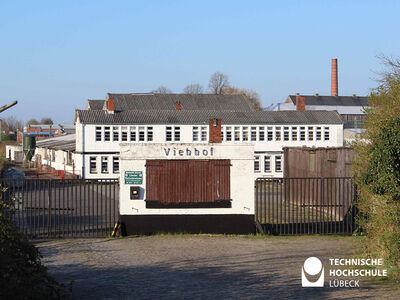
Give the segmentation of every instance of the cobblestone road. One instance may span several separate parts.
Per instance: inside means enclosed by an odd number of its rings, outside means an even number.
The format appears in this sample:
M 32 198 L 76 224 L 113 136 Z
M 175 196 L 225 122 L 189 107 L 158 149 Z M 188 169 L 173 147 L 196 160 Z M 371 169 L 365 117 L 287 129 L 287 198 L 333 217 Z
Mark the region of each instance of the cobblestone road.
M 72 299 L 260 299 L 400 299 L 400 292 L 392 287 L 376 284 L 361 278 L 360 288 L 302 288 L 300 274 L 303 261 L 310 256 L 318 256 L 326 266 L 330 257 L 351 257 L 356 242 L 353 238 L 311 237 L 283 237 L 257 238 L 193 235 L 163 236 L 135 237 L 119 239 L 85 239 L 46 241 L 37 243 L 43 256 L 43 261 L 57 280 L 65 284 L 73 281 Z

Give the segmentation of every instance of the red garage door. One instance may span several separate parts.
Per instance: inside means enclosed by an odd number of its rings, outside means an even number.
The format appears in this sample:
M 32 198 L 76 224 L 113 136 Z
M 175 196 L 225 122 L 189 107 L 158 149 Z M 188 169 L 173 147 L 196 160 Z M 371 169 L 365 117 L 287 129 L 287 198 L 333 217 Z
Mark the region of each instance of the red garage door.
M 146 160 L 146 207 L 151 208 L 162 208 L 219 207 L 231 207 L 230 194 L 230 160 Z

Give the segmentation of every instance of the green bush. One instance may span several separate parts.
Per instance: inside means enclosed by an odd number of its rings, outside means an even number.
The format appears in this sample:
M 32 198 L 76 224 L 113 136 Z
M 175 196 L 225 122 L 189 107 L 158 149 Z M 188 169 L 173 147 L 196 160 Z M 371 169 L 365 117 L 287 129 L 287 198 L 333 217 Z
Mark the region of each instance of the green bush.
M 24 234 L 19 231 L 11 220 L 6 215 L 6 211 L 12 209 L 12 203 L 7 203 L 0 198 L 0 294 L 0 299 L 28 299 L 32 300 L 39 299 L 66 299 L 67 297 L 63 286 L 57 283 L 48 273 L 46 268 L 42 265 L 38 249 L 32 245 Z
M 364 142 L 360 141 L 355 145 L 358 156 L 355 162 L 354 169 L 359 190 L 359 199 L 357 204 L 362 216 L 358 221 L 366 236 L 364 247 L 365 254 L 371 257 L 383 258 L 389 275 L 389 279 L 400 281 L 400 81 L 398 77 L 388 76 L 383 79 L 384 83 L 370 95 L 369 104 L 371 108 L 367 110 L 365 126 L 366 130 Z

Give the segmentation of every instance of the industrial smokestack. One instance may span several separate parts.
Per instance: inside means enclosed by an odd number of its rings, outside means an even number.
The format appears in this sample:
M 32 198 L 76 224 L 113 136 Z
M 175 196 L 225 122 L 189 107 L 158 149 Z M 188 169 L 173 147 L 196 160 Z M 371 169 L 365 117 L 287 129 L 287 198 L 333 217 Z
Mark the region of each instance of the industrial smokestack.
M 331 96 L 338 96 L 338 73 L 337 58 L 333 58 L 335 59 L 332 59 L 332 63 L 331 78 Z

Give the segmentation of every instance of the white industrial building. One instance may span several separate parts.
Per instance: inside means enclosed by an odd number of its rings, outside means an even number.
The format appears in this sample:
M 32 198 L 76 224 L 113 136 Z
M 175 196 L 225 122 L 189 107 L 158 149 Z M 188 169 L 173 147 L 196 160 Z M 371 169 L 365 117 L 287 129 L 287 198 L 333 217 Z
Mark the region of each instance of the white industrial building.
M 172 95 L 134 94 L 113 94 L 105 101 L 89 100 L 87 110 L 77 110 L 75 118 L 76 134 L 75 166 L 77 171 L 81 166 L 80 174 L 85 178 L 119 178 L 120 143 L 140 143 L 151 144 L 166 143 L 175 144 L 190 143 L 197 144 L 220 143 L 229 145 L 250 144 L 254 146 L 254 177 L 282 177 L 283 165 L 283 147 L 343 147 L 343 122 L 337 112 L 317 111 L 254 111 L 245 96 L 233 97 L 233 101 L 229 102 L 229 96 L 219 95 L 210 95 L 214 99 L 203 105 L 202 109 L 185 100 L 196 102 L 196 95 Z M 198 95 L 199 99 L 205 101 L 207 95 Z M 193 110 L 186 108 L 187 103 Z M 215 110 L 209 110 L 210 106 Z
M 343 147 L 343 122 L 337 111 L 255 111 L 249 99 L 241 95 L 214 95 L 206 94 L 196 95 L 174 94 L 108 94 L 106 100 L 88 100 L 86 110 L 76 110 L 75 122 L 76 132 L 38 141 L 34 159 L 38 165 L 70 173 L 83 178 L 120 178 L 120 144 L 160 144 L 165 143 L 177 146 L 181 144 L 211 144 L 234 145 L 249 144 L 254 147 L 254 177 L 283 177 L 283 147 Z M 171 155 L 180 155 L 174 153 L 174 147 L 171 147 Z

